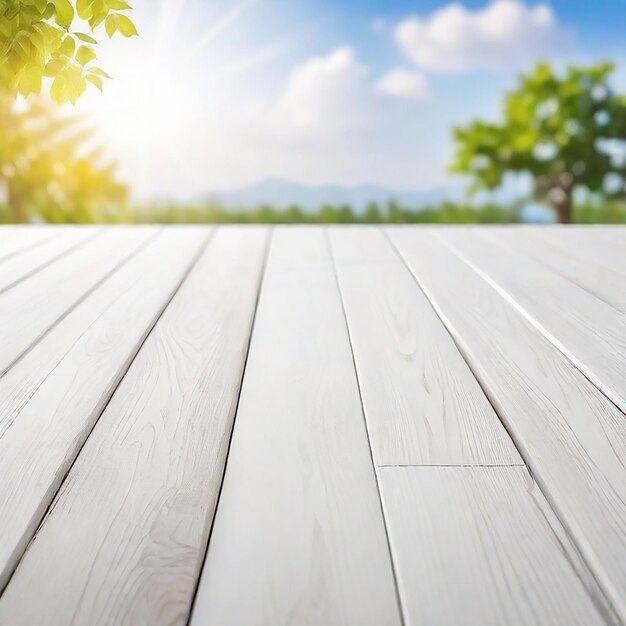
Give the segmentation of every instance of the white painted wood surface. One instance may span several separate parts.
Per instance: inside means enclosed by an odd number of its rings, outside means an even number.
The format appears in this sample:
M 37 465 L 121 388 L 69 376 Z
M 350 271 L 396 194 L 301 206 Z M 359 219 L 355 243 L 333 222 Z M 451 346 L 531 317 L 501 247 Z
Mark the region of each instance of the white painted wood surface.
M 500 421 L 442 323 L 410 273 L 378 229 L 331 229 L 331 240 L 347 317 L 375 461 L 379 465 L 503 465 L 523 463 Z
M 289 240 L 293 229 L 276 229 L 258 311 L 221 498 L 191 621 L 192 626 L 275 626 L 279 624 L 380 626 L 401 624 L 381 509 L 340 298 L 329 255 L 328 245 L 322 229 L 313 228 L 297 232 L 298 247 Z M 306 250 L 306 261 L 298 256 L 298 249 Z
M 8 259 L 27 251 L 36 246 L 51 239 L 56 233 L 54 228 L 46 227 L 0 226 L 0 263 Z
M 74 459 L 147 334 L 166 305 L 207 238 L 208 231 L 201 229 L 182 231 L 167 231 L 157 237 L 81 303 L 46 336 L 43 340 L 0 380 L 0 538 L 0 590 L 4 587 Z
M 24 280 L 13 288 L 0 295 L 0 375 L 4 372 L 92 289 L 116 269 L 137 249 L 157 233 L 157 229 L 151 228 L 125 229 L 111 229 L 96 238 L 91 245 L 79 248 L 45 269 Z
M 620 250 L 617 243 L 609 234 L 618 234 L 595 228 L 581 233 L 576 229 L 572 231 L 564 229 L 526 229 L 515 236 L 515 231 L 506 230 L 503 232 L 489 229 L 488 233 L 497 236 L 514 250 L 535 260 L 557 273 L 623 314 L 626 314 L 626 250 Z M 623 247 L 626 240 L 626 229 L 622 229 L 623 235 L 617 238 Z
M 453 229 L 439 235 L 490 280 L 527 315 L 538 328 L 590 379 L 619 407 L 626 411 L 626 316 L 605 301 L 530 257 L 530 251 L 537 248 L 535 243 L 525 246 L 525 233 L 517 234 L 509 229 L 498 231 L 484 231 Z M 550 258 L 548 247 L 543 245 L 541 257 Z M 602 282 L 602 274 L 596 267 L 597 283 Z M 626 279 L 623 279 L 622 287 L 626 302 Z M 568 262 L 565 258 L 562 263 L 565 267 Z
M 611 275 L 616 273 L 626 278 L 626 250 L 624 246 L 626 239 L 626 225 L 616 226 L 574 226 L 550 228 L 528 229 L 528 235 L 537 238 L 541 243 L 537 246 L 542 249 L 547 242 L 549 251 L 552 247 L 559 248 L 567 257 L 567 261 L 559 268 L 565 272 L 570 272 L 572 268 L 578 268 L 599 266 L 604 270 L 601 275 L 603 283 L 607 272 Z M 572 263 L 572 258 L 577 261 L 582 263 Z M 585 279 L 587 272 L 583 272 L 583 279 Z
M 286 226 L 278 229 L 279 236 L 274 238 L 270 252 L 270 257 L 269 261 L 273 267 L 283 267 L 289 269 L 318 267 L 318 265 L 331 267 L 332 261 L 328 251 L 328 244 L 324 228 L 304 226 Z
M 77 228 L 0 228 L 0 590 L 0 626 L 120 625 L 263 626 L 276 624 L 386 626 L 596 626 L 626 622 L 626 420 L 596 387 L 612 388 L 617 403 L 624 366 L 624 228 L 387 228 L 425 293 L 379 227 L 292 227 L 276 229 L 250 347 L 226 474 L 222 479 L 270 231 L 253 227 L 220 228 L 190 275 L 185 274 L 210 232 L 203 228 L 114 228 L 81 243 Z M 530 467 L 535 485 L 512 447 L 490 404 L 494 406 Z
M 334 226 L 329 228 L 329 235 L 333 246 L 333 256 L 336 263 L 342 265 L 350 263 L 367 263 L 398 262 L 397 255 L 381 232 L 379 228 L 372 226 Z
M 84 227 L 78 228 L 60 228 L 58 233 L 38 245 L 32 246 L 21 253 L 10 257 L 0 264 L 0 294 L 34 273 L 41 270 L 57 259 L 70 252 L 75 248 L 90 241 L 99 231 L 95 228 Z
M 626 457 L 626 422 L 622 413 L 601 394 L 563 355 L 488 284 L 429 231 L 389 229 L 390 234 L 453 334 L 515 441 L 535 477 L 622 619 L 626 619 Z
M 595 582 L 588 574 L 580 574 L 571 566 L 577 557 L 558 522 L 525 467 L 394 467 L 380 469 L 382 493 L 407 626 L 598 626 L 615 622 L 605 621 L 602 611 L 603 598 L 590 596 L 596 591 Z
M 185 624 L 200 568 L 217 495 L 220 486 L 261 273 L 267 231 L 258 229 L 220 229 L 150 334 L 79 455 L 49 513 L 0 600 L 0 622 L 27 625 L 164 625 Z

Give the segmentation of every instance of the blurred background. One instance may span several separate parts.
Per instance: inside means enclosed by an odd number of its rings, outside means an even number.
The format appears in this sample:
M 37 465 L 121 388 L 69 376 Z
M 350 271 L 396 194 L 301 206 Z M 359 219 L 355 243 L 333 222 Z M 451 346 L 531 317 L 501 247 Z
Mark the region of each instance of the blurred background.
M 0 17 L 16 27 L 1 43 L 17 58 L 28 49 L 43 69 L 4 64 L 5 76 L 20 76 L 17 86 L 0 88 L 0 222 L 117 223 L 151 222 L 236 223 L 292 223 L 547 222 L 626 223 L 626 1 L 616 0 L 535 2 L 531 0 L 447 1 L 418 0 L 137 0 L 130 9 L 125 2 L 110 0 L 107 6 L 131 17 L 139 36 L 119 17 L 116 30 L 128 38 L 109 37 L 116 21 L 90 16 L 79 0 L 72 28 L 59 17 L 69 2 L 2 1 Z M 47 14 L 63 37 L 76 41 L 61 54 L 40 42 L 42 17 L 52 4 L 55 12 Z M 42 7 L 27 37 L 12 14 L 19 4 Z M 75 72 L 82 94 L 70 92 L 70 69 Z M 75 26 L 81 15 L 87 20 L 85 29 Z

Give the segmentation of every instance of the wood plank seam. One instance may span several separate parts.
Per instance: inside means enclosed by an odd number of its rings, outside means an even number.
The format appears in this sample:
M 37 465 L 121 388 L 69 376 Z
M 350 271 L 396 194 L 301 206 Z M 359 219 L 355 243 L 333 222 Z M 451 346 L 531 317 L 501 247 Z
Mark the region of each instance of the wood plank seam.
M 498 466 L 484 468 L 451 466 L 442 470 L 426 466 L 413 466 L 397 470 L 382 471 L 384 501 L 393 523 L 392 545 L 405 560 L 400 570 L 403 593 L 407 598 L 408 618 L 413 625 L 508 624 L 565 624 L 619 626 L 619 620 L 607 611 L 586 571 L 576 567 L 576 553 L 561 525 L 527 468 Z M 530 569 L 520 578 L 506 579 L 509 572 L 489 573 L 491 556 L 509 552 L 514 561 L 529 568 L 546 558 L 546 563 L 536 572 Z M 453 544 L 455 557 L 462 556 L 463 565 L 445 559 Z M 507 529 L 519 523 L 517 533 L 507 534 Z M 483 524 L 489 532 L 480 539 L 480 528 Z M 583 597 L 577 608 L 572 594 Z M 447 510 L 450 495 L 457 506 Z M 397 490 L 398 481 L 404 481 L 402 491 Z M 463 606 L 461 610 L 453 608 L 459 600 Z M 459 523 L 449 523 L 458 515 Z M 466 499 L 467 493 L 472 493 L 471 502 Z M 509 518 L 502 526 L 502 515 Z
M 12 282 L 0 288 L 0 294 L 4 293 L 21 282 L 37 273 L 74 251 L 101 235 L 104 231 L 100 229 L 91 235 L 71 245 L 66 249 L 63 250 L 40 265 L 35 267 Z
M 264 281 L 271 244 L 275 228 L 271 226 L 266 240 L 260 279 L 258 284 L 246 350 L 243 365 L 239 382 L 239 387 L 230 434 L 227 447 L 224 465 L 212 520 L 211 521 L 204 553 L 202 557 L 198 575 L 195 581 L 195 586 L 192 595 L 191 604 L 187 616 L 186 625 L 189 626 L 193 617 L 197 594 L 202 574 L 205 564 L 216 518 L 219 512 L 220 500 L 224 483 L 224 479 L 228 465 L 228 460 L 231 447 L 244 380 L 254 332 L 258 308 Z
M 13 359 L 0 373 L 0 378 L 4 375 L 39 343 L 54 328 L 72 311 L 79 305 L 102 284 L 120 269 L 132 258 L 157 238 L 162 229 L 158 229 L 154 234 L 148 237 L 143 241 L 127 255 L 125 256 L 107 272 L 94 284 L 88 289 L 47 328 L 29 344 L 29 346 Z
M 496 281 L 483 270 L 470 260 L 452 244 L 443 238 L 437 235 L 437 239 L 443 243 L 451 252 L 467 265 L 489 285 L 507 302 L 534 328 L 570 361 L 574 367 L 612 403 L 617 408 L 626 414 L 626 404 L 623 398 L 617 396 L 611 389 L 606 386 L 598 376 L 577 357 L 536 318 L 526 309 Z M 572 282 L 567 277 L 563 276 L 568 282 Z M 585 287 L 577 286 L 586 291 Z
M 111 389 L 107 399 L 81 444 L 63 476 L 56 493 L 49 505 L 31 538 L 4 584 L 0 589 L 0 596 L 9 584 L 23 557 L 37 537 L 38 533 L 54 510 L 66 485 L 66 480 L 100 418 L 106 410 L 117 389 L 129 370 L 152 331 L 182 286 L 215 235 L 217 228 L 210 231 L 205 241 L 199 248 L 188 267 L 183 274 L 179 283 L 164 302 L 141 341 L 136 345 L 128 362 L 115 387 Z M 132 253 L 120 263 L 120 267 L 148 244 L 155 239 L 161 231 L 159 230 L 155 235 L 149 238 Z
M 526 467 L 525 463 L 522 462 L 518 463 L 511 463 L 507 464 L 495 463 L 476 463 L 464 464 L 460 463 L 440 464 L 425 463 L 417 464 L 380 464 L 376 467 L 382 468 L 391 467 L 470 467 L 478 467 L 476 468 L 485 467 Z
M 23 247 L 16 250 L 4 256 L 0 256 L 0 262 L 4 261 L 8 259 L 22 254 L 53 239 L 58 234 L 53 233 L 47 237 L 43 237 L 39 240 L 32 242 L 28 243 Z
M 379 503 L 384 526 L 386 540 L 393 578 L 396 598 L 399 609 L 400 620 L 403 626 L 406 624 L 406 610 L 403 604 L 400 592 L 397 569 L 394 559 L 392 550 L 388 523 L 382 499 L 379 473 L 378 468 L 375 462 L 369 427 L 365 414 L 365 408 L 363 402 L 362 390 L 354 353 L 353 338 L 350 329 L 347 316 L 344 298 L 340 285 L 336 262 L 328 228 L 327 227 L 324 231 L 331 261 L 332 269 L 340 299 L 344 323 L 348 339 L 353 368 L 357 386 L 362 417 L 364 422 L 368 444 L 370 457 L 375 476 Z
M 361 381 L 364 403 L 377 465 L 498 464 L 523 463 L 512 442 L 430 303 L 378 228 L 353 231 L 331 228 L 330 234 L 349 325 L 353 333 L 354 354 Z M 346 261 L 366 259 L 368 264 L 354 264 Z
M 535 471 L 534 465 L 526 452 L 525 448 L 505 420 L 502 419 L 503 411 L 498 400 L 493 394 L 482 378 L 476 371 L 467 355 L 465 350 L 452 330 L 453 326 L 448 318 L 419 278 L 412 270 L 410 264 L 385 229 L 381 229 L 397 254 L 431 303 L 435 311 L 450 334 L 460 353 L 466 362 L 495 411 L 526 465 L 531 477 L 536 483 L 565 532 L 572 546 L 576 549 L 577 555 L 583 563 L 587 571 L 595 583 L 596 591 L 602 594 L 601 600 L 597 599 L 593 590 L 589 590 L 592 599 L 608 624 L 620 623 L 615 605 L 610 596 L 605 589 L 600 576 L 582 548 L 561 510 L 556 504 L 547 485 L 542 479 L 540 474 Z M 443 241 L 444 245 L 464 263 L 464 259 L 460 256 Z M 608 613 L 605 607 L 610 607 L 612 612 Z
M 558 249 L 564 252 L 570 252 L 572 249 L 558 241 L 556 241 L 547 236 L 547 232 L 543 232 L 543 228 L 540 228 L 535 231 L 538 237 L 547 245 L 554 249 Z M 599 269 L 607 269 L 613 271 L 620 271 L 620 266 L 616 267 L 614 265 L 608 264 L 603 259 L 595 256 L 592 259 L 590 255 L 585 253 L 584 258 L 585 262 L 594 264 Z M 615 228 L 614 224 L 611 228 Z

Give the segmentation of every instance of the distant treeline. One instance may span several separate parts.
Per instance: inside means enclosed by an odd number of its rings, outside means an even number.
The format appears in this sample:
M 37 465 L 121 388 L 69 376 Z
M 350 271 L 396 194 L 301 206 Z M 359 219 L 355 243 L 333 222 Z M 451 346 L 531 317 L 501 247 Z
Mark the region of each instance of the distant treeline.
M 523 204 L 508 206 L 491 204 L 478 207 L 467 204 L 446 202 L 436 206 L 419 209 L 413 209 L 391 202 L 384 206 L 372 203 L 363 211 L 357 211 L 347 205 L 325 205 L 316 211 L 306 211 L 296 205 L 280 209 L 265 205 L 251 209 L 227 209 L 211 202 L 191 205 L 170 204 L 148 205 L 121 208 L 115 205 L 94 211 L 59 212 L 45 209 L 37 212 L 41 221 L 55 223 L 95 223 L 198 224 L 379 224 L 442 224 L 446 223 L 489 224 L 518 223 L 523 222 Z M 626 204 L 614 202 L 580 204 L 574 207 L 573 223 L 626 223 Z M 0 223 L 11 223 L 11 213 L 0 204 Z
M 383 207 L 373 202 L 363 211 L 357 211 L 348 205 L 324 205 L 315 211 L 306 211 L 296 205 L 281 209 L 266 205 L 251 209 L 226 209 L 215 204 L 185 206 L 173 205 L 137 208 L 131 213 L 134 221 L 142 223 L 198 223 L 237 224 L 242 223 L 283 224 L 365 224 L 388 223 L 508 223 L 517 221 L 517 211 L 506 207 L 490 205 L 478 208 L 457 204 L 445 203 L 439 206 L 414 210 L 392 202 Z

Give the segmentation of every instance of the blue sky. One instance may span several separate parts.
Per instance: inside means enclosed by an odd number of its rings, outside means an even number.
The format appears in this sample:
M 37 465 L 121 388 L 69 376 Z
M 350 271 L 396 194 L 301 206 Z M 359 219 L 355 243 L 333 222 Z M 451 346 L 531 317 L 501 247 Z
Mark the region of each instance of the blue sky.
M 272 176 L 311 184 L 334 183 L 349 185 L 374 182 L 396 188 L 426 188 L 451 182 L 446 170 L 451 153 L 450 127 L 474 117 L 497 118 L 502 91 L 513 86 L 517 73 L 543 58 L 558 66 L 612 59 L 619 65 L 614 83 L 626 91 L 626 0 L 537 0 L 463 0 L 455 3 L 430 0 L 301 0 L 138 0 L 133 4 L 141 37 L 128 41 L 116 39 L 102 47 L 102 64 L 114 77 L 103 94 L 91 93 L 81 105 L 102 129 L 101 134 L 138 198 L 160 197 L 193 198 L 210 189 L 234 188 Z

